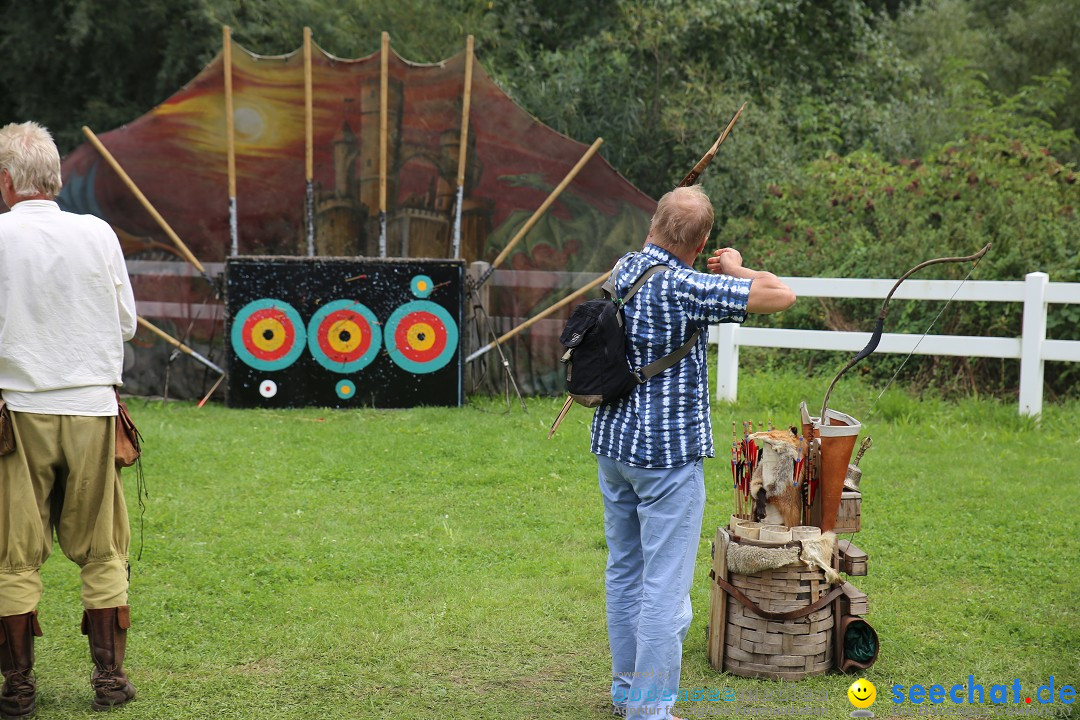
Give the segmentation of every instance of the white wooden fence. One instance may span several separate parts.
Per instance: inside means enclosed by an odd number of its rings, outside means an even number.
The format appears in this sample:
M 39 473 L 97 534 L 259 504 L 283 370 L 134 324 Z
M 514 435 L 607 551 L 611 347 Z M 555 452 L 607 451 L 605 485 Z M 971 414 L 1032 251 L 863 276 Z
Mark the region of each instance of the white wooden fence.
M 884 333 L 876 352 L 909 354 L 914 349 L 914 354 L 1020 359 L 1019 413 L 1038 417 L 1042 408 L 1044 362 L 1049 361 L 1080 362 L 1080 341 L 1046 340 L 1047 304 L 1080 304 L 1080 283 L 1051 283 L 1046 273 L 1032 272 L 1022 281 L 967 281 L 957 291 L 958 281 L 907 279 L 897 290 L 894 299 L 947 301 L 956 292 L 955 301 L 1023 302 L 1024 306 L 1022 337 L 981 337 L 928 334 L 920 343 L 920 334 Z M 745 327 L 733 324 L 722 324 L 711 328 L 710 341 L 718 343 L 717 399 L 733 402 L 737 399 L 739 346 L 832 350 L 858 352 L 868 343 L 871 333 Z M 784 281 L 801 297 L 884 298 L 896 280 L 784 277 Z

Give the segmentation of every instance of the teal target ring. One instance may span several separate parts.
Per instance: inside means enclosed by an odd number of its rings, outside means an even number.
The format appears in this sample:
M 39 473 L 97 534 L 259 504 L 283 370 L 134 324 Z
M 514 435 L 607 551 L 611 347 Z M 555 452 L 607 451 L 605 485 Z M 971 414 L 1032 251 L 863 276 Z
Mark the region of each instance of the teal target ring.
M 371 310 L 361 303 L 351 300 L 343 299 L 328 303 L 318 310 L 310 320 L 307 333 L 309 350 L 316 361 L 323 367 L 333 372 L 344 374 L 356 372 L 366 367 L 375 359 L 382 344 L 382 332 L 377 319 Z
M 230 335 L 232 349 L 240 361 L 256 370 L 273 371 L 285 369 L 294 363 L 303 352 L 306 338 L 305 326 L 298 312 L 289 304 L 278 299 L 266 298 L 247 303 L 233 318 Z
M 421 274 L 413 277 L 410 283 L 410 289 L 413 295 L 418 298 L 424 299 L 430 296 L 434 289 L 434 282 L 429 276 Z
M 456 323 L 448 311 L 432 301 L 417 300 L 402 305 L 392 313 L 385 326 L 385 345 L 391 360 L 402 369 L 415 374 L 432 373 L 446 366 L 458 351 L 459 334 Z

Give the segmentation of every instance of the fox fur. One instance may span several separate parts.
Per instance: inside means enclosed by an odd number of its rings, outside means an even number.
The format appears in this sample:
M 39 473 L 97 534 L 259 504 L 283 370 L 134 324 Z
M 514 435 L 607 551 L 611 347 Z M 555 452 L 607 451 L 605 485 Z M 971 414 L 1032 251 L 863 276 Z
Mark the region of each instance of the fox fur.
M 789 430 L 777 430 L 755 433 L 750 436 L 762 450 L 761 458 L 758 462 L 751 477 L 750 492 L 754 500 L 753 520 L 770 524 L 777 524 L 793 527 L 800 524 L 802 503 L 800 488 L 793 484 L 794 474 L 794 463 L 799 453 L 798 440 Z

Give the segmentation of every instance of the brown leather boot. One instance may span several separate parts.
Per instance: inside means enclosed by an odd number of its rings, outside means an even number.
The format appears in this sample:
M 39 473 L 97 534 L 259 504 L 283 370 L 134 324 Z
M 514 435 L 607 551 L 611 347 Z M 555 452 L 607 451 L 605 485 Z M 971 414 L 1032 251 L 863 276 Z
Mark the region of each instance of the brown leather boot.
M 95 666 L 91 681 L 96 696 L 91 706 L 93 710 L 109 710 L 124 704 L 135 698 L 136 689 L 129 681 L 122 668 L 126 647 L 126 636 L 130 623 L 129 605 L 111 608 L 83 610 L 82 633 L 88 636 L 91 656 Z
M 32 671 L 34 661 L 33 638 L 42 634 L 35 611 L 24 614 L 0 617 L 0 667 L 4 680 L 0 696 L 0 715 L 4 718 L 18 718 L 27 716 L 35 712 L 36 700 L 36 684 Z

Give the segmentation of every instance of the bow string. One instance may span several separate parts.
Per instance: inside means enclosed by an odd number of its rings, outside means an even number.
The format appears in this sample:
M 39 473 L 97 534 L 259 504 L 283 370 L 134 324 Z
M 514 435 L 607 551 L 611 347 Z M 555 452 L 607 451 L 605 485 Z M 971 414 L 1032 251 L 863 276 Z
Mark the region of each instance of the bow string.
M 974 262 L 974 264 L 948 300 L 901 364 L 885 388 L 887 390 L 904 365 L 944 311 L 977 266 L 979 261 L 991 247 L 990 242 L 976 253 L 965 257 L 949 257 L 932 259 L 920 263 L 903 274 L 894 284 L 884 300 L 871 337 L 866 346 L 847 363 L 833 379 L 824 396 L 820 418 L 823 424 L 830 395 L 840 378 L 860 361 L 872 354 L 879 344 L 883 333 L 884 324 L 892 297 L 900 285 L 913 274 L 926 267 L 937 264 L 968 262 Z

